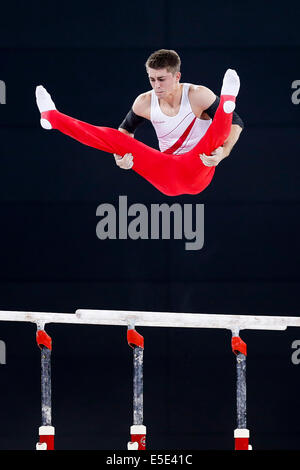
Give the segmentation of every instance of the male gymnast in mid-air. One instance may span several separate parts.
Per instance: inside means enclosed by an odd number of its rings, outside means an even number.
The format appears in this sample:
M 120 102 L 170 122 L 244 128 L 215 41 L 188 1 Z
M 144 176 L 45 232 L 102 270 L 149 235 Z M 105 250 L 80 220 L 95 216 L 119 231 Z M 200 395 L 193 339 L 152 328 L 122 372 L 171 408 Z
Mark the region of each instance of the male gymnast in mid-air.
M 228 69 L 224 76 L 220 98 L 206 87 L 180 82 L 180 58 L 175 51 L 162 49 L 152 53 L 145 64 L 152 89 L 138 96 L 126 117 L 117 129 L 95 126 L 73 118 L 59 112 L 47 91 L 41 85 L 36 88 L 37 105 L 41 114 L 41 124 L 44 129 L 56 129 L 86 145 L 114 154 L 117 165 L 124 169 L 132 169 L 142 176 L 161 192 L 169 196 L 188 194 L 198 194 L 208 186 L 214 176 L 215 168 L 219 162 L 228 156 L 238 139 L 243 128 L 243 122 L 235 111 L 235 102 L 240 86 L 239 77 L 234 70 Z M 155 129 L 158 138 L 160 151 L 152 148 L 134 138 L 135 129 L 145 120 L 150 120 Z

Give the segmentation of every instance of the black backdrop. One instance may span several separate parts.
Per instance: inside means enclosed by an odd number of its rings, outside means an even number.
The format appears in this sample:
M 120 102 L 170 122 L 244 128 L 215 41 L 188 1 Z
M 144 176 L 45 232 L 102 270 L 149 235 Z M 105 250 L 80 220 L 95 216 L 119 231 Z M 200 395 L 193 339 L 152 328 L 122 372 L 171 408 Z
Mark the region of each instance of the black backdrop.
M 281 5 L 273 2 L 186 2 L 159 0 L 153 3 L 75 2 L 9 2 L 2 6 L 0 20 L 1 78 L 6 84 L 6 104 L 0 106 L 0 201 L 1 235 L 0 309 L 69 312 L 79 308 L 278 315 L 299 315 L 299 218 L 300 198 L 299 127 L 300 107 L 292 103 L 292 81 L 299 79 L 299 7 L 296 1 Z M 201 195 L 172 198 L 163 195 L 135 173 L 118 169 L 110 155 L 82 145 L 54 131 L 48 133 L 40 127 L 34 94 L 36 85 L 42 84 L 51 92 L 59 110 L 94 124 L 117 127 L 139 93 L 150 89 L 143 64 L 151 52 L 160 48 L 174 48 L 182 58 L 182 82 L 200 83 L 219 93 L 223 74 L 228 67 L 237 69 L 242 82 L 237 107 L 246 127 L 231 156 L 218 166 L 212 183 Z M 235 423 L 235 360 L 230 348 L 230 331 L 139 328 L 145 339 L 145 417 L 149 449 L 232 449 Z M 53 339 L 53 416 L 57 449 L 126 449 L 132 417 L 132 353 L 126 342 L 126 329 L 119 327 L 48 325 L 47 330 Z M 248 343 L 248 421 L 253 449 L 300 449 L 298 394 L 300 367 L 291 363 L 292 342 L 300 337 L 300 331 L 292 328 L 285 332 L 242 332 L 242 338 Z M 35 327 L 29 324 L 2 323 L 0 337 L 7 345 L 6 365 L 0 365 L 0 449 L 34 449 L 40 423 L 39 351 L 35 343 Z M 117 205 L 119 195 L 126 195 L 130 204 L 176 203 L 205 204 L 205 244 L 200 251 L 186 251 L 182 240 L 99 240 L 96 236 L 96 208 L 103 202 Z M 148 123 L 139 129 L 135 137 L 157 148 L 154 131 Z

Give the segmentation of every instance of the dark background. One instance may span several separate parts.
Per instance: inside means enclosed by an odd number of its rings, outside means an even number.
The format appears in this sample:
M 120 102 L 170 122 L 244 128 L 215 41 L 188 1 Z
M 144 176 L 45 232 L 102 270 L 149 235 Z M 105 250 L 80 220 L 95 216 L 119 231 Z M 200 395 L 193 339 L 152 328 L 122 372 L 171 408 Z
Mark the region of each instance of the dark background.
M 0 309 L 71 312 L 81 308 L 299 316 L 299 230 L 300 188 L 299 135 L 300 107 L 292 103 L 292 81 L 299 79 L 299 3 L 213 1 L 99 2 L 88 0 L 84 2 L 7 2 L 0 9 L 1 77 L 7 88 L 7 104 L 0 106 L 0 224 Z M 245 122 L 245 129 L 229 158 L 218 166 L 212 184 L 198 196 L 166 197 L 135 173 L 118 169 L 111 156 L 82 145 L 54 131 L 48 132 L 41 128 L 34 94 L 36 85 L 45 85 L 60 111 L 96 125 L 118 127 L 137 95 L 150 88 L 144 66 L 147 56 L 159 48 L 174 48 L 182 58 L 182 82 L 203 84 L 219 95 L 223 74 L 228 67 L 236 69 L 242 82 L 236 109 Z M 235 359 L 231 351 L 231 334 L 224 330 L 189 330 L 170 328 L 138 328 L 145 338 L 144 381 L 144 422 L 148 431 L 147 449 L 232 449 L 235 420 Z M 126 449 L 132 418 L 132 352 L 126 341 L 126 328 L 117 327 L 50 325 L 46 329 L 53 339 L 53 416 L 57 449 Z M 291 363 L 292 342 L 300 337 L 297 328 L 281 332 L 245 331 L 240 334 L 247 343 L 248 423 L 253 449 L 300 449 L 299 406 L 300 367 Z M 7 347 L 6 365 L 0 365 L 0 449 L 35 449 L 40 421 L 40 354 L 35 342 L 35 326 L 30 324 L 1 323 L 0 337 Z M 128 196 L 128 204 L 176 203 L 205 204 L 205 244 L 200 251 L 185 251 L 184 240 L 99 240 L 96 236 L 96 207 L 105 202 L 117 206 L 119 194 Z M 137 131 L 136 138 L 158 148 L 153 128 L 147 123 Z

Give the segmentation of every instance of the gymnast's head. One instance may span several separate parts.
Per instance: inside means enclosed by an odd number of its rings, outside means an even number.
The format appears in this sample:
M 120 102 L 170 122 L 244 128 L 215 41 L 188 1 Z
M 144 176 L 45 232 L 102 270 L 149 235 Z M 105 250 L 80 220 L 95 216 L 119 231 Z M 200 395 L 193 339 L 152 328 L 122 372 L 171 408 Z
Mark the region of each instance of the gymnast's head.
M 171 93 L 178 88 L 181 75 L 180 71 L 181 61 L 179 55 L 173 50 L 161 49 L 152 53 L 147 60 L 145 64 L 150 83 L 157 96 L 163 98 L 165 94 Z

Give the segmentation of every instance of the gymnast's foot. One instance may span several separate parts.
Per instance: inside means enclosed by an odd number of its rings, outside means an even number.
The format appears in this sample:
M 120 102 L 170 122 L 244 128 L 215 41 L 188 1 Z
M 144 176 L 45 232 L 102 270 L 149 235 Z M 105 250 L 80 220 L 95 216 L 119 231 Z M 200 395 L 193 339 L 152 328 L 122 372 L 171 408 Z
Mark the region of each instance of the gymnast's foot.
M 235 98 L 238 94 L 240 86 L 240 80 L 235 70 L 229 69 L 228 69 L 225 74 L 223 79 L 223 83 L 221 91 L 221 95 L 229 95 L 233 97 L 233 100 L 226 100 L 223 105 L 223 108 L 226 113 L 231 113 L 234 111 L 235 107 Z
M 44 87 L 40 85 L 36 87 L 36 99 L 38 108 L 41 113 L 45 112 L 46 111 L 55 110 L 56 108 L 54 103 L 50 95 Z M 46 119 L 42 117 L 40 121 L 41 125 L 44 129 L 52 129 L 52 126 L 50 122 Z

